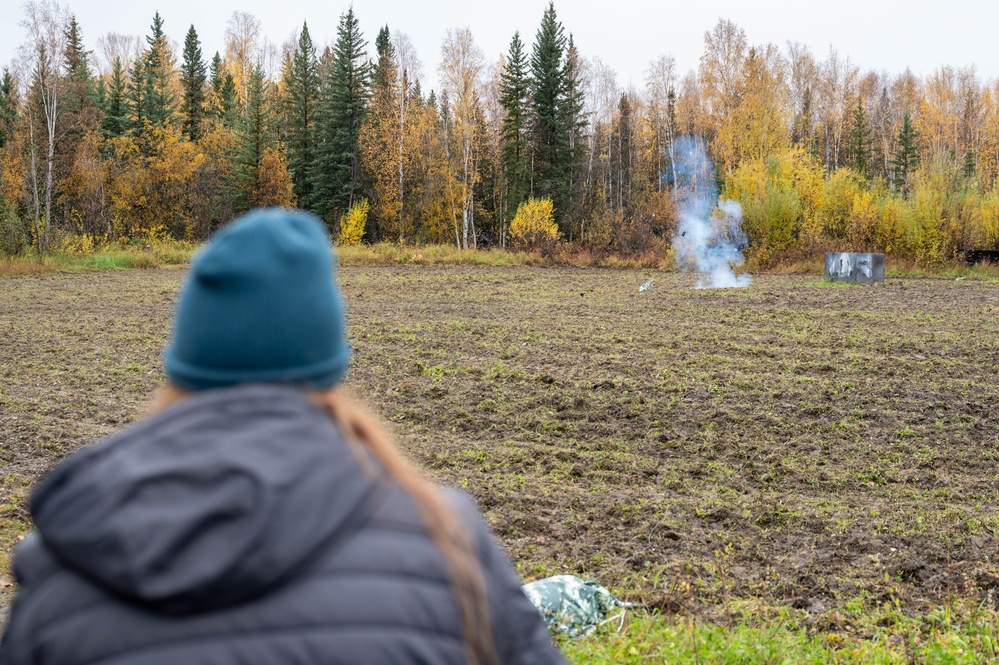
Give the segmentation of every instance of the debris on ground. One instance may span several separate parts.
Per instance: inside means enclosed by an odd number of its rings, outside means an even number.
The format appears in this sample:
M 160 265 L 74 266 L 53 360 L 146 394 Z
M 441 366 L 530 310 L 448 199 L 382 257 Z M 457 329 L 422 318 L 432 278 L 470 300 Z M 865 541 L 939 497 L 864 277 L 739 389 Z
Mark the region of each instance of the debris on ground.
M 616 620 L 623 626 L 626 611 L 636 605 L 618 600 L 607 589 L 593 581 L 587 581 L 571 575 L 558 575 L 523 585 L 524 592 L 541 614 L 551 632 L 555 634 L 566 634 L 573 639 L 591 634 L 601 625 Z

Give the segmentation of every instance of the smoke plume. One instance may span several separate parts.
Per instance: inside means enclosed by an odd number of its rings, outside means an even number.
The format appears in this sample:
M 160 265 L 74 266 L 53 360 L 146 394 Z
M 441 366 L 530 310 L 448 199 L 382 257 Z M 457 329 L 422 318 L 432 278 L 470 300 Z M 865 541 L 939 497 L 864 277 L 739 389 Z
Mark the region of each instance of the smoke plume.
M 697 288 L 723 288 L 746 287 L 752 282 L 748 272 L 737 276 L 732 269 L 744 263 L 742 252 L 748 241 L 741 228 L 742 212 L 739 202 L 719 199 L 714 169 L 700 139 L 684 137 L 676 141 L 673 148 L 673 162 L 671 173 L 679 207 L 679 228 L 672 240 L 678 268 L 684 271 L 695 270 L 698 275 Z

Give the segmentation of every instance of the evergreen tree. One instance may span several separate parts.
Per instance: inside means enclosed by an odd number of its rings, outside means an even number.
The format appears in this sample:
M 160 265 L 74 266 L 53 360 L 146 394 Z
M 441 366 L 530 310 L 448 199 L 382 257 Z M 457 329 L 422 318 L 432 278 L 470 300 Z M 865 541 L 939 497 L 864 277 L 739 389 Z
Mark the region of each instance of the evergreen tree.
M 101 121 L 101 112 L 96 102 L 96 85 L 89 66 L 90 51 L 85 50 L 80 29 L 75 17 L 71 15 L 64 32 L 65 41 L 64 66 L 66 73 L 63 82 L 64 93 L 60 102 L 64 133 L 64 139 L 61 147 L 64 157 L 71 158 L 78 142 L 86 132 L 97 128 Z
M 965 154 L 962 166 L 962 172 L 965 178 L 970 179 L 974 177 L 977 169 L 977 157 L 975 151 L 972 149 L 968 149 Z
M 13 78 L 8 68 L 4 68 L 3 75 L 0 79 L 0 155 L 13 137 L 18 117 L 17 91 Z M 10 253 L 20 249 L 23 241 L 18 225 L 15 221 L 13 206 L 5 194 L 4 169 L 0 167 L 0 252 Z
M 116 57 L 112 67 L 111 78 L 104 99 L 103 109 L 105 116 L 102 126 L 103 135 L 107 138 L 116 138 L 124 135 L 128 127 L 127 90 L 127 82 L 123 66 L 120 57 Z
M 12 76 L 8 68 L 4 68 L 3 75 L 0 79 L 0 149 L 4 148 L 9 140 L 13 137 L 17 118 L 17 90 Z
M 365 42 L 361 34 L 353 11 L 351 7 L 341 17 L 328 73 L 325 77 L 321 88 L 317 127 L 318 141 L 312 175 L 315 210 L 330 224 L 353 204 L 360 180 L 358 140 L 369 94 L 370 66 L 365 59 Z
M 871 144 L 871 133 L 863 106 L 862 100 L 858 100 L 857 106 L 854 112 L 847 148 L 847 156 L 854 170 L 865 178 L 869 177 L 872 151 Z
M 375 42 L 377 58 L 373 73 L 370 98 L 360 136 L 360 146 L 365 167 L 365 186 L 367 197 L 372 203 L 365 236 L 374 239 L 402 239 L 404 232 L 402 223 L 403 171 L 400 162 L 403 157 L 403 139 L 406 97 L 405 83 L 399 84 L 399 74 L 395 60 L 395 52 L 388 27 L 384 25 L 379 31 Z
M 201 133 L 201 126 L 206 114 L 205 86 L 207 78 L 207 69 L 203 59 L 201 45 L 195 28 L 192 23 L 186 36 L 183 54 L 183 63 L 181 67 L 181 83 L 183 94 L 181 106 L 181 128 L 182 134 L 192 141 L 199 140 Z
M 578 203 L 574 198 L 576 183 L 581 171 L 579 168 L 584 150 L 583 134 L 586 125 L 585 110 L 585 94 L 581 78 L 580 57 L 571 34 L 567 46 L 563 77 L 565 91 L 559 110 L 560 125 L 564 134 L 566 149 L 559 164 L 559 174 L 563 190 L 561 194 L 563 201 L 564 209 L 561 221 L 562 230 L 571 241 L 573 237 L 572 229 L 566 224 L 568 216 L 572 216 Z
M 917 168 L 919 162 L 918 145 L 917 147 L 918 135 L 912 124 L 910 114 L 906 112 L 903 118 L 903 124 L 897 139 L 898 145 L 891 163 L 893 175 L 892 181 L 894 186 L 901 191 L 907 192 L 911 173 Z
M 214 119 L 227 127 L 234 127 L 238 118 L 238 108 L 237 91 L 234 78 L 224 67 L 220 54 L 216 52 L 210 64 L 210 81 L 212 86 Z
M 89 52 L 84 48 L 82 34 L 75 16 L 70 15 L 63 33 L 65 44 L 63 59 L 64 75 L 61 82 L 62 95 L 59 101 L 59 114 L 61 122 L 61 136 L 54 152 L 54 178 L 60 195 L 57 201 L 59 208 L 64 214 L 76 204 L 62 186 L 73 170 L 79 147 L 88 133 L 98 131 L 102 123 L 103 113 L 97 104 L 95 82 L 89 66 Z
M 146 39 L 149 46 L 145 54 L 144 61 L 143 97 L 142 102 L 144 109 L 143 116 L 154 128 L 171 128 L 176 126 L 177 99 L 172 84 L 174 62 L 166 36 L 163 31 L 163 21 L 158 12 L 156 12 L 151 26 L 152 32 Z
M 622 94 L 619 100 L 618 111 L 612 134 L 611 167 L 611 177 L 613 197 L 610 203 L 613 208 L 623 209 L 630 197 L 632 155 L 631 154 L 632 132 L 632 105 L 627 94 Z
M 146 112 L 147 105 L 145 99 L 146 88 L 145 83 L 145 67 L 144 58 L 140 57 L 134 61 L 126 88 L 127 127 L 130 136 L 138 140 L 145 134 Z
M 529 179 L 530 147 L 528 132 L 528 98 L 530 90 L 530 83 L 527 70 L 528 64 L 519 32 L 515 32 L 504 69 L 501 76 L 499 101 L 505 112 L 501 128 L 502 153 L 503 165 L 506 183 L 506 195 L 504 203 L 507 212 L 505 221 L 509 221 L 521 202 L 525 201 L 529 194 L 530 183 Z
M 379 31 L 375 41 L 376 52 L 378 55 L 380 63 L 382 57 L 387 55 L 394 58 L 394 48 L 391 42 L 391 35 L 387 24 L 378 30 Z M 376 64 L 376 78 L 377 76 L 377 66 Z
M 583 94 L 579 69 L 579 56 L 571 38 L 566 39 L 562 25 L 558 21 L 551 1 L 543 16 L 530 59 L 531 98 L 531 124 L 533 163 L 531 185 L 532 196 L 552 198 L 556 217 L 563 232 L 571 236 L 567 223 L 572 202 L 572 186 L 576 177 L 578 160 L 582 150 Z
M 261 189 L 260 170 L 265 151 L 274 144 L 273 121 L 262 70 L 258 64 L 252 69 L 248 80 L 247 101 L 246 107 L 237 125 L 237 151 L 235 159 L 235 173 L 237 181 L 237 207 L 242 211 L 257 204 Z
M 538 198 L 551 198 L 555 204 L 557 214 L 561 213 L 561 204 L 558 167 L 566 147 L 561 115 L 562 101 L 565 93 L 564 70 L 563 62 L 566 45 L 566 40 L 562 26 L 557 19 L 553 3 L 550 3 L 543 16 L 530 59 L 532 115 L 531 124 L 533 160 L 531 195 Z
M 307 209 L 313 209 L 312 185 L 310 174 L 315 155 L 316 118 L 319 88 L 318 66 L 315 49 L 306 24 L 304 22 L 297 46 L 286 71 L 285 86 L 287 93 L 285 119 L 287 123 L 286 143 L 289 169 L 298 206 Z
M 82 37 L 79 26 L 74 15 L 71 15 L 64 32 L 66 43 L 64 55 L 64 63 L 67 80 L 72 86 L 78 86 L 81 92 L 87 95 L 93 95 L 93 78 L 90 71 L 88 57 L 91 52 L 84 49 Z

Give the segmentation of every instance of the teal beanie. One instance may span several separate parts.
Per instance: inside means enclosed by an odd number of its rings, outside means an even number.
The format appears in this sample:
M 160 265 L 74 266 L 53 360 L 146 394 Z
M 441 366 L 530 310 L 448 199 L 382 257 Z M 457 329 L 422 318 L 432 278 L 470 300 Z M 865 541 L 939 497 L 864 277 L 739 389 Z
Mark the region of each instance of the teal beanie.
M 166 373 L 172 382 L 187 390 L 204 390 L 246 383 L 282 383 L 306 389 L 324 389 L 339 383 L 346 373 L 351 351 L 346 341 L 344 307 L 334 279 L 335 265 L 328 234 L 319 220 L 309 213 L 274 208 L 253 210 L 222 228 L 196 256 L 178 302 L 172 340 L 164 355 Z

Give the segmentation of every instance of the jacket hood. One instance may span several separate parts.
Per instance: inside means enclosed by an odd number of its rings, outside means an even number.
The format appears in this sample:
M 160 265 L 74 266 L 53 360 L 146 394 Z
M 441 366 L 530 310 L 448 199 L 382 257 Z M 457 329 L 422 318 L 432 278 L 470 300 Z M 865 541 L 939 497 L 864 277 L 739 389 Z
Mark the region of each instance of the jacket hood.
M 289 580 L 367 516 L 378 483 L 365 472 L 343 440 L 334 422 L 297 389 L 271 385 L 247 385 L 201 393 L 65 460 L 40 482 L 32 496 L 32 515 L 42 539 L 59 561 L 113 592 L 165 612 L 180 614 L 232 604 L 265 592 Z

